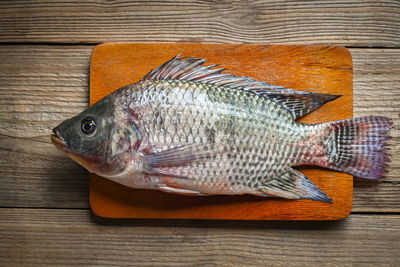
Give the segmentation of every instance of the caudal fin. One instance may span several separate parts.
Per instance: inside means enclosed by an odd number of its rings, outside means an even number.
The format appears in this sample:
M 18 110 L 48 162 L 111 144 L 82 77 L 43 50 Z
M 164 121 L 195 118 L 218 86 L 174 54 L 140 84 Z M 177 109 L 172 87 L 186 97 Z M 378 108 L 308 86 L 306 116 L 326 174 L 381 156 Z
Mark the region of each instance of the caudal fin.
M 389 155 L 384 151 L 387 150 L 385 140 L 391 137 L 382 134 L 389 130 L 392 123 L 391 119 L 381 116 L 369 116 L 332 122 L 328 123 L 328 137 L 327 158 L 326 167 L 343 172 L 351 174 L 358 177 L 372 179 L 379 179 L 387 172 L 385 168 L 387 167 L 386 162 L 390 162 Z

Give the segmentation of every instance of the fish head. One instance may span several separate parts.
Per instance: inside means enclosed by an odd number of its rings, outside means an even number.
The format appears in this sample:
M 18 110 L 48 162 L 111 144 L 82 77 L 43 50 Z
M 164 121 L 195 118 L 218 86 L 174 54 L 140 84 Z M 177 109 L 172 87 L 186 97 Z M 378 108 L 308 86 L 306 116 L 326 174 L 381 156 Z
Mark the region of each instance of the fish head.
M 55 146 L 91 172 L 98 174 L 107 174 L 109 167 L 107 163 L 108 145 L 110 133 L 114 123 L 114 105 L 111 97 L 105 97 L 81 113 L 71 118 L 66 120 L 53 129 L 53 133 L 50 138 Z

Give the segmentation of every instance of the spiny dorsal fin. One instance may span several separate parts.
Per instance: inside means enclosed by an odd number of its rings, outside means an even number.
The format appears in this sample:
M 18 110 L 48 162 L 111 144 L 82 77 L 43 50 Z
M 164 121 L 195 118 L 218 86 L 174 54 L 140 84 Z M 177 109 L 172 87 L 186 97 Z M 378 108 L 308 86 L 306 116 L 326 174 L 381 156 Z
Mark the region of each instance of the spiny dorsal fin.
M 334 100 L 339 97 L 338 95 L 322 94 L 314 93 L 303 91 L 296 91 L 280 86 L 271 85 L 265 82 L 257 81 L 251 79 L 247 77 L 231 75 L 233 74 L 221 73 L 226 69 L 220 68 L 212 69 L 218 65 L 203 66 L 207 61 L 203 59 L 199 59 L 191 57 L 189 58 L 176 56 L 145 75 L 141 80 L 164 80 L 171 79 L 192 82 L 205 83 L 220 86 L 248 91 L 252 91 L 261 96 L 266 97 L 277 102 L 282 106 L 291 112 L 295 119 L 304 115 L 314 110 L 325 103 Z
M 213 85 L 246 90 L 264 90 L 269 92 L 267 93 L 294 93 L 295 91 L 281 86 L 271 85 L 265 82 L 255 81 L 247 77 L 233 75 L 226 73 L 221 73 L 226 69 L 220 68 L 213 69 L 216 65 L 203 66 L 207 61 L 203 59 L 181 57 L 176 56 L 145 75 L 141 80 L 164 80 L 171 79 L 211 84 Z

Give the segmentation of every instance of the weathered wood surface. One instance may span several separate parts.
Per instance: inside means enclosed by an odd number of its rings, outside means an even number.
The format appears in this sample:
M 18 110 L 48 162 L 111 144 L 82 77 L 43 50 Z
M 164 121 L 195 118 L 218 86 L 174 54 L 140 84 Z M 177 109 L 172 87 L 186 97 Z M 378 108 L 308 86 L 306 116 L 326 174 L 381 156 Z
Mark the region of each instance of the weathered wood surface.
M 400 46 L 400 3 L 396 0 L 309 1 L 171 1 L 69 1 L 9 1 L 0 1 L 0 42 L 38 42 L 73 43 L 97 43 L 109 41 L 154 42 L 184 42 L 261 43 L 320 44 L 355 46 L 396 47 Z
M 88 79 L 89 59 L 92 46 L 30 46 L 2 45 L 0 49 L 0 156 L 0 206 L 9 207 L 43 207 L 84 208 L 88 207 L 88 175 L 86 171 L 54 148 L 51 144 L 48 135 L 52 128 L 63 120 L 86 109 L 88 101 Z M 354 116 L 380 114 L 394 118 L 395 124 L 390 133 L 394 138 L 390 141 L 391 145 L 392 162 L 386 179 L 378 183 L 355 181 L 353 211 L 382 212 L 393 212 L 400 211 L 400 123 L 398 119 L 400 112 L 400 58 L 398 49 L 350 49 L 353 57 L 354 71 Z
M 149 220 L 107 220 L 92 216 L 88 210 L 3 209 L 0 215 L 0 261 L 3 266 L 17 265 L 64 266 L 81 265 L 102 266 L 244 266 L 304 266 L 308 264 L 323 264 L 323 266 L 363 265 L 380 266 L 398 266 L 399 260 L 400 234 L 399 215 L 353 215 L 343 221 L 329 222 L 310 222 L 306 223 L 292 222 L 223 221 Z
M 376 1 L 180 1 L 96 1 L 0 1 L 0 260 L 0 266 L 119 265 L 162 265 L 247 266 L 324 264 L 328 266 L 353 265 L 399 266 L 400 156 L 400 2 L 396 0 Z M 354 71 L 354 116 L 377 114 L 389 116 L 395 120 L 391 143 L 392 162 L 387 178 L 378 184 L 355 181 L 353 213 L 343 221 L 327 223 L 305 222 L 245 222 L 145 220 L 125 221 L 104 220 L 93 216 L 88 209 L 88 185 L 87 172 L 53 148 L 48 139 L 49 130 L 64 119 L 87 107 L 89 58 L 92 45 L 103 41 L 164 42 L 273 43 L 344 45 L 352 48 Z

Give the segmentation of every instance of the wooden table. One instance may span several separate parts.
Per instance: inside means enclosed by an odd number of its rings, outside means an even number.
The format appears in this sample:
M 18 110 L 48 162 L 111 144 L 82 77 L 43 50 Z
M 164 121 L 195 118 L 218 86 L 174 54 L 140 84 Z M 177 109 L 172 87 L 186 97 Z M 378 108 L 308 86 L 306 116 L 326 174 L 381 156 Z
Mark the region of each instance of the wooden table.
M 400 265 L 400 3 L 396 1 L 359 1 L 347 3 L 334 1 L 312 2 L 307 1 L 207 2 L 150 1 L 146 3 L 123 1 L 39 1 L 32 3 L 21 1 L 0 1 L 0 266 L 41 265 L 57 266 L 86 265 L 102 266 L 151 265 L 187 266 L 192 265 L 215 266 L 247 266 L 324 264 L 329 265 Z M 287 222 L 162 220 L 109 220 L 95 217 L 88 208 L 88 173 L 54 148 L 49 141 L 50 130 L 61 121 L 85 109 L 88 102 L 88 76 L 90 52 L 94 45 L 107 41 L 156 42 L 206 42 L 221 43 L 318 44 L 344 45 L 351 50 L 354 67 L 354 116 L 377 114 L 388 116 L 394 120 L 390 144 L 392 160 L 386 179 L 379 183 L 356 181 L 352 214 L 347 219 L 335 222 Z

